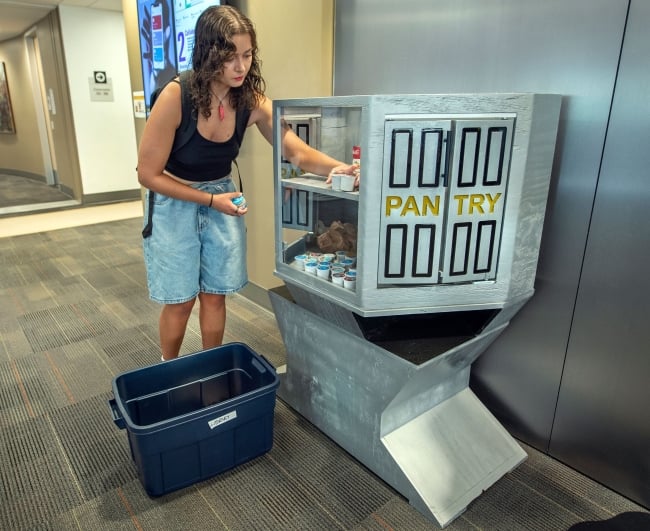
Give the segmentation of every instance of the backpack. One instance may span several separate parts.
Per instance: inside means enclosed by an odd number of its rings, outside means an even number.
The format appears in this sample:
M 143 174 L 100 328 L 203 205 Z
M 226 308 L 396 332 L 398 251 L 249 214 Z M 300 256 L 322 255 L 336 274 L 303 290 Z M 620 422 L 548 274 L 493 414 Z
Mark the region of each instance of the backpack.
M 181 95 L 182 113 L 181 122 L 176 131 L 171 153 L 175 152 L 187 144 L 195 132 L 197 125 L 197 115 L 193 108 L 188 83 L 189 85 L 190 70 L 186 70 L 153 91 L 150 98 L 150 108 L 153 108 L 156 100 L 168 83 L 175 82 L 180 84 L 181 88 Z M 143 239 L 152 235 L 152 222 L 155 193 L 149 189 L 148 206 L 148 216 L 147 223 L 142 232 Z M 237 119 L 235 130 L 235 136 L 239 145 L 241 145 L 248 120 L 249 113 L 244 113 L 245 120 Z M 238 172 L 240 191 L 243 195 L 243 185 L 238 165 L 236 160 L 233 160 Z
M 172 153 L 184 146 L 190 139 L 196 128 L 197 119 L 192 107 L 192 103 L 188 87 L 190 71 L 186 70 L 153 91 L 150 98 L 150 108 L 151 110 L 160 94 L 169 83 L 175 82 L 181 85 L 182 111 L 182 117 L 181 122 L 176 132 L 172 149 Z

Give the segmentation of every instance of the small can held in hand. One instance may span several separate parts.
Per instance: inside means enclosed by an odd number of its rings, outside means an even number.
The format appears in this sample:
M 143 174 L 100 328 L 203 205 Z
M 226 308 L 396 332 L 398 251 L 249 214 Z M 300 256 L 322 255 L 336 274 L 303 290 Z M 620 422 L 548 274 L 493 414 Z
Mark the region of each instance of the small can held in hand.
M 243 209 L 247 208 L 247 203 L 245 198 L 243 194 L 239 196 L 232 199 L 233 204 L 239 208 L 239 209 Z

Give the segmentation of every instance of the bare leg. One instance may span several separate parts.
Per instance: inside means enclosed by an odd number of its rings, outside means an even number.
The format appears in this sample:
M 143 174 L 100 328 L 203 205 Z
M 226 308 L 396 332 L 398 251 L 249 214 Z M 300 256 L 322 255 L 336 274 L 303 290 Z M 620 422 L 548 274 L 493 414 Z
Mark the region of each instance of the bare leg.
M 226 295 L 199 293 L 199 299 L 200 303 L 199 316 L 202 340 L 203 349 L 213 348 L 222 344 L 224 334 L 226 318 Z
M 192 300 L 184 303 L 174 304 L 166 304 L 162 309 L 159 321 L 160 339 L 162 355 L 165 360 L 176 358 L 179 353 L 185 333 L 188 320 L 196 299 Z

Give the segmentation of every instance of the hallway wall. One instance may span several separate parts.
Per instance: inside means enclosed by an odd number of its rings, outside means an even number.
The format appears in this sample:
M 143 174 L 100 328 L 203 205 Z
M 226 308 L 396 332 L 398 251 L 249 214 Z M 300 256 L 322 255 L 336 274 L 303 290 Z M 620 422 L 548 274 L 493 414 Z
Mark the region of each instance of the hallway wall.
M 60 5 L 59 10 L 70 92 L 73 107 L 75 137 L 78 148 L 84 196 L 120 190 L 139 190 L 135 168 L 137 164 L 136 140 L 133 122 L 133 108 L 130 78 L 126 60 L 127 55 L 124 23 L 122 13 Z M 113 101 L 92 101 L 90 94 L 90 86 L 94 71 L 103 71 L 112 85 Z
M 53 104 L 46 112 L 52 131 L 59 183 L 77 199 L 92 203 L 107 200 L 139 197 L 139 187 L 135 173 L 136 146 L 130 78 L 126 62 L 125 30 L 121 12 L 68 6 L 61 6 L 35 26 L 42 56 L 44 84 Z M 32 90 L 33 84 L 23 36 L 0 43 L 0 60 L 6 61 L 17 131 L 16 135 L 0 135 L 0 168 L 17 175 L 26 174 L 44 180 L 45 166 L 38 140 L 37 113 Z M 94 71 L 105 71 L 113 83 L 113 101 L 91 101 L 91 80 Z

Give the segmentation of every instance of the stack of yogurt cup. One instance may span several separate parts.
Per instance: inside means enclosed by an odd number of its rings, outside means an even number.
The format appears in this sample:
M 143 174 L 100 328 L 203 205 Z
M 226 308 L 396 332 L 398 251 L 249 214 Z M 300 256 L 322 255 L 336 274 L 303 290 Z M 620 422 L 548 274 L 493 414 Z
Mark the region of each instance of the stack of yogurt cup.
M 356 290 L 356 257 L 340 250 L 335 253 L 328 253 L 310 252 L 296 256 L 293 264 L 295 268 L 304 271 L 309 274 L 326 281 L 330 281 L 335 285 L 352 290 Z

